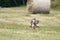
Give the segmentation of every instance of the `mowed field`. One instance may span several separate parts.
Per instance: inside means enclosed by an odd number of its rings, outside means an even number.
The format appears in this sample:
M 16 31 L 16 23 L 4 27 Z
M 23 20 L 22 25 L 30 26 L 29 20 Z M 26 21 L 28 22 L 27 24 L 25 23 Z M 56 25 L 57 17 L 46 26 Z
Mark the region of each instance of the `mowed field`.
M 19 7 L 7 8 L 0 8 L 0 40 L 60 40 L 60 11 L 59 10 L 55 10 L 51 9 L 50 14 L 45 14 L 41 13 L 35 14 L 27 13 L 26 8 L 27 7 L 21 6 L 23 7 Z M 40 21 L 39 23 L 39 27 L 38 27 L 35 29 L 30 28 L 30 23 L 31 19 L 32 19 L 35 18 Z

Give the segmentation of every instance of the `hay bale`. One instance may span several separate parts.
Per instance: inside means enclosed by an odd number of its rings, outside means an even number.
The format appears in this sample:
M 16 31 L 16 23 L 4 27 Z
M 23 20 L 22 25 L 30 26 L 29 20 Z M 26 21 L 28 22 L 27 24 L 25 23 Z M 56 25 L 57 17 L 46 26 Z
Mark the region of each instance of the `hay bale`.
M 50 0 L 27 0 L 27 8 L 28 12 L 34 13 L 38 13 L 43 12 L 45 13 L 50 11 Z

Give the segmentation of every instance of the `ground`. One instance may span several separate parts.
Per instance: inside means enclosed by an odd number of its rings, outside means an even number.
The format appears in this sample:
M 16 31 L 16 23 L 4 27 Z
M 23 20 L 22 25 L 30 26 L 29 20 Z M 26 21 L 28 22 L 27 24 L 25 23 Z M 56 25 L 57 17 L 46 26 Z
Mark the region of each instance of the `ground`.
M 44 14 L 40 13 L 36 14 L 27 13 L 26 9 L 23 5 L 22 7 L 18 7 L 8 8 L 0 8 L 0 40 L 60 40 L 60 11 L 58 10 L 51 9 L 50 14 Z M 39 20 L 40 21 L 39 24 L 39 28 L 38 26 L 35 30 L 29 27 L 30 25 L 31 18 L 32 19 L 35 18 Z

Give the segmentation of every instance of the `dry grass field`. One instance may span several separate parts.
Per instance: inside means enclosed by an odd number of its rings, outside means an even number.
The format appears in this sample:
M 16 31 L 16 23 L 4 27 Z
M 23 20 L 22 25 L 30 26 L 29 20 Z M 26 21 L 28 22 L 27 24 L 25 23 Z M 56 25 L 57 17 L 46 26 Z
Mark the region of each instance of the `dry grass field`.
M 27 13 L 26 9 L 23 5 L 22 7 L 18 7 L 8 8 L 0 8 L 0 40 L 60 40 L 60 11 L 59 10 L 55 10 L 51 9 L 50 14 L 45 14 L 41 13 L 35 14 Z M 29 27 L 30 25 L 31 18 L 32 19 L 35 18 L 39 20 L 40 21 L 39 24 L 39 28 L 36 28 L 35 30 Z

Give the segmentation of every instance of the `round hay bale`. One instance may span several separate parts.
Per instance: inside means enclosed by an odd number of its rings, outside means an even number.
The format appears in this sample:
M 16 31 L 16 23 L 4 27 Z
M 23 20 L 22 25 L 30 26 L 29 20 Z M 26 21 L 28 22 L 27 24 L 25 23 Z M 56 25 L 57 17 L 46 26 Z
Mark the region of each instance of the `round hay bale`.
M 35 13 L 42 13 L 40 12 L 45 13 L 49 13 L 50 11 L 50 0 L 27 0 L 27 8 L 28 12 Z

